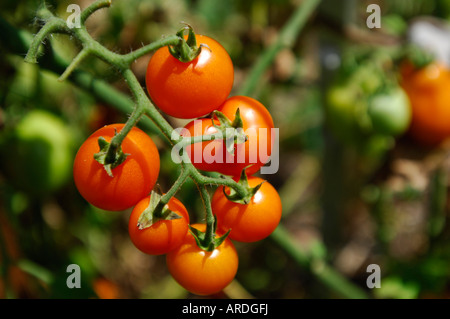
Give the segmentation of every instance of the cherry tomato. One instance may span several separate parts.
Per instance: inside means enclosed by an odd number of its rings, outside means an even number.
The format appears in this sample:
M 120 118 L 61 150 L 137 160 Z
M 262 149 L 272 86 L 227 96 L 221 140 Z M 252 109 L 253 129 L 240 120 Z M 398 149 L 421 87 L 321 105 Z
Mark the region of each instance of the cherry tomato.
M 243 124 L 243 129 L 248 138 L 247 142 L 235 145 L 233 154 L 226 151 L 226 142 L 222 140 L 208 141 L 201 143 L 201 146 L 195 144 L 185 149 L 189 155 L 194 166 L 201 170 L 218 172 L 225 175 L 234 176 L 239 176 L 245 167 L 250 166 L 246 171 L 249 176 L 255 173 L 268 161 L 272 151 L 273 142 L 274 138 L 273 133 L 274 124 L 271 116 L 267 109 L 259 102 L 253 98 L 242 96 L 235 96 L 226 100 L 218 110 L 233 122 L 237 109 L 239 109 Z M 188 135 L 193 136 L 212 134 L 218 132 L 212 123 L 212 119 L 201 119 L 192 121 L 185 126 L 184 136 Z
M 109 176 L 102 165 L 94 159 L 94 154 L 99 152 L 98 139 L 101 135 L 109 142 L 115 134 L 116 129 L 118 133 L 123 128 L 124 124 L 111 124 L 100 129 L 93 133 L 81 146 L 76 155 L 73 169 L 74 181 L 80 193 L 88 202 L 97 207 L 105 210 L 116 211 L 124 210 L 133 206 L 144 197 L 149 195 L 155 184 L 158 177 L 160 165 L 160 160 L 158 151 L 152 139 L 143 131 L 135 127 L 128 133 L 122 144 L 122 149 L 124 153 L 129 154 L 124 162 L 112 170 L 113 177 Z
M 225 49 L 216 41 L 208 36 L 196 35 L 197 45 L 203 44 L 208 46 L 202 48 L 201 53 L 193 61 L 186 63 L 180 61 L 170 54 L 168 47 L 164 47 L 156 51 L 151 58 L 148 65 L 146 75 L 146 84 L 149 95 L 158 108 L 165 113 L 174 117 L 188 119 L 203 116 L 218 108 L 229 95 L 233 86 L 234 72 L 232 61 Z
M 169 271 L 173 277 L 179 284 L 192 293 L 199 295 L 208 295 L 220 292 L 233 280 L 237 272 L 238 266 L 238 256 L 235 247 L 227 237 L 222 244 L 212 251 L 206 251 L 199 248 L 192 234 L 188 232 L 183 243 L 177 248 L 166 255 L 166 260 Z M 193 224 L 191 226 L 204 232 L 207 225 L 201 224 Z
M 276 228 L 281 218 L 282 210 L 281 200 L 277 191 L 271 184 L 258 177 L 249 177 L 248 182 L 250 187 L 254 187 L 263 182 L 264 182 L 260 188 L 253 197 L 250 203 L 246 205 L 233 202 L 227 199 L 223 192 L 223 186 L 219 187 L 215 192 L 212 199 L 212 210 L 217 219 L 218 228 L 224 232 L 231 230 L 228 237 L 233 240 L 244 242 L 253 242 L 261 240 L 269 236 Z M 226 192 L 229 193 L 229 189 L 225 188 Z
M 137 204 L 132 211 L 130 216 L 128 229 L 131 240 L 138 249 L 147 254 L 154 255 L 158 255 L 165 254 L 174 249 L 181 244 L 185 237 L 188 230 L 189 216 L 185 206 L 177 199 L 173 196 L 169 201 L 168 208 L 182 218 L 167 220 L 162 220 L 158 221 L 147 228 L 141 229 L 137 225 L 139 218 L 142 213 L 148 206 L 150 202 L 150 197 L 146 197 Z
M 440 143 L 450 136 L 450 93 L 449 89 L 450 81 L 450 71 L 443 65 L 435 62 L 416 70 L 410 63 L 406 63 L 401 67 L 402 85 L 410 99 L 412 110 L 412 121 L 410 131 L 412 137 L 416 140 L 424 144 L 432 146 Z

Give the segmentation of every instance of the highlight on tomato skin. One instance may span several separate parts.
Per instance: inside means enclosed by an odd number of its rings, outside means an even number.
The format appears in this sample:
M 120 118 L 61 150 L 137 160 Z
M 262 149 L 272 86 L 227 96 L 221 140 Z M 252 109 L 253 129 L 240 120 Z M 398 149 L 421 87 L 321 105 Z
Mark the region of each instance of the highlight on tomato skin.
M 199 56 L 190 62 L 181 62 L 170 54 L 168 47 L 164 47 L 156 51 L 152 56 L 148 64 L 146 74 L 146 84 L 147 90 L 154 104 L 164 113 L 177 118 L 188 119 L 197 118 L 208 114 L 217 109 L 229 95 L 232 89 L 234 81 L 234 69 L 232 61 L 224 47 L 214 39 L 203 35 L 196 35 L 197 45 L 204 45 Z
M 205 296 L 214 294 L 219 292 L 229 285 L 236 275 L 238 268 L 238 254 L 232 242 L 227 238 L 216 248 L 212 251 L 206 251 L 199 248 L 192 234 L 188 232 L 182 244 L 177 248 L 166 255 L 166 263 L 169 271 L 172 276 L 180 285 L 193 294 Z M 193 224 L 191 226 L 204 232 L 206 228 L 206 224 Z
M 246 205 L 233 202 L 228 199 L 225 195 L 223 186 L 218 187 L 215 192 L 212 199 L 212 210 L 217 219 L 217 228 L 224 232 L 231 230 L 228 236 L 230 239 L 241 242 L 255 242 L 266 238 L 273 232 L 280 222 L 282 213 L 282 205 L 280 197 L 275 188 L 268 182 L 258 177 L 249 177 L 248 180 L 249 187 L 255 187 L 262 183 L 260 188 L 253 197 L 250 203 Z M 229 193 L 229 189 L 225 188 L 226 192 Z
M 103 166 L 94 159 L 94 154 L 99 152 L 98 138 L 102 136 L 109 142 L 115 134 L 123 128 L 125 124 L 111 124 L 100 129 L 95 132 L 85 140 L 79 149 L 74 160 L 73 173 L 75 184 L 79 192 L 85 200 L 94 206 L 104 210 L 113 211 L 120 211 L 133 207 L 139 201 L 150 193 L 156 183 L 159 174 L 160 164 L 160 159 L 158 150 L 151 137 L 135 126 L 127 135 L 123 141 L 122 145 L 122 149 L 125 154 L 129 154 L 123 163 L 112 169 L 113 177 L 109 176 Z
M 173 250 L 181 244 L 185 237 L 188 231 L 189 219 L 189 215 L 187 209 L 177 198 L 173 197 L 169 200 L 168 209 L 178 215 L 180 218 L 169 220 L 160 220 L 153 224 L 147 228 L 139 229 L 138 224 L 139 217 L 148 206 L 150 202 L 150 197 L 148 196 L 141 200 L 133 209 L 130 215 L 128 227 L 130 238 L 134 245 L 141 251 L 150 255 L 160 255 L 165 254 Z

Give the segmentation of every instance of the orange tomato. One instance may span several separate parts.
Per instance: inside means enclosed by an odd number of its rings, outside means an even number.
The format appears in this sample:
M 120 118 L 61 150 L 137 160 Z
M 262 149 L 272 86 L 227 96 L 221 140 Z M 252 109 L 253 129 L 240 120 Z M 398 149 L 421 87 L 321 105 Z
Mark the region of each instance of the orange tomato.
M 233 155 L 226 150 L 226 142 L 223 140 L 217 140 L 204 142 L 199 146 L 195 144 L 186 148 L 188 154 L 194 166 L 200 170 L 218 172 L 225 175 L 234 176 L 239 176 L 244 168 L 248 167 L 246 172 L 249 176 L 255 173 L 269 160 L 272 150 L 274 137 L 272 129 L 274 128 L 273 120 L 268 110 L 258 101 L 252 98 L 244 96 L 234 96 L 229 98 L 222 104 L 218 110 L 224 114 L 230 121 L 234 120 L 237 109 L 240 109 L 240 114 L 243 124 L 243 131 L 248 136 L 248 140 L 244 143 L 235 145 Z M 210 119 L 203 118 L 201 119 L 192 121 L 185 126 L 186 131 L 181 134 L 185 136 L 189 133 L 190 136 L 212 134 L 217 132 Z
M 219 187 L 215 192 L 212 199 L 212 210 L 214 215 L 216 215 L 218 228 L 224 232 L 231 229 L 228 238 L 242 242 L 253 242 L 261 240 L 269 236 L 275 229 L 278 225 L 281 218 L 282 210 L 282 204 L 278 193 L 274 187 L 269 183 L 258 177 L 249 177 L 248 182 L 250 187 L 254 187 L 263 182 L 264 182 L 260 188 L 252 198 L 250 203 L 246 205 L 233 202 L 227 199 L 223 192 L 223 186 Z M 229 193 L 229 188 L 224 189 Z
M 99 277 L 94 280 L 92 284 L 92 287 L 99 299 L 119 299 L 120 297 L 120 290 L 118 286 L 113 282 L 105 278 Z
M 150 202 L 150 197 L 146 197 L 139 202 L 134 208 L 130 216 L 128 229 L 130 237 L 133 243 L 138 249 L 147 254 L 154 255 L 158 255 L 165 254 L 179 246 L 184 239 L 188 231 L 189 217 L 188 213 L 184 205 L 177 199 L 173 197 L 169 200 L 168 207 L 171 211 L 180 216 L 180 218 L 171 220 L 162 220 L 158 221 L 147 228 L 139 229 L 137 225 L 139 218 L 142 213 L 148 206 Z
M 208 46 L 202 48 L 201 53 L 191 62 L 181 62 L 170 54 L 168 47 L 164 47 L 156 51 L 151 58 L 148 65 L 146 75 L 146 84 L 149 95 L 158 108 L 165 113 L 174 117 L 188 119 L 203 116 L 218 108 L 228 96 L 232 89 L 234 78 L 234 69 L 231 59 L 225 49 L 216 41 L 208 36 L 196 35 L 197 45 L 203 44 Z
M 206 251 L 199 248 L 192 234 L 188 232 L 183 243 L 177 248 L 166 255 L 166 260 L 169 271 L 173 277 L 179 284 L 192 293 L 199 295 L 208 295 L 217 293 L 224 289 L 234 278 L 237 272 L 238 266 L 238 256 L 234 246 L 227 237 L 222 244 L 212 251 Z M 202 224 L 195 224 L 190 226 L 205 232 L 206 225 Z
M 421 143 L 428 145 L 435 145 L 440 143 L 450 136 L 450 70 L 445 66 L 437 62 L 434 62 L 422 68 L 416 69 L 409 63 L 405 63 L 401 69 L 402 81 L 401 83 L 410 100 L 412 109 L 412 120 L 410 129 L 410 133 L 413 138 Z
M 144 197 L 149 195 L 155 184 L 159 174 L 160 162 L 159 154 L 155 144 L 149 136 L 141 130 L 135 127 L 128 133 L 122 144 L 122 149 L 124 153 L 129 154 L 124 162 L 118 166 L 112 169 L 113 177 L 109 176 L 102 165 L 94 159 L 94 154 L 99 152 L 98 137 L 103 136 L 109 143 L 115 133 L 116 129 L 118 133 L 123 128 L 124 124 L 111 124 L 100 129 L 95 132 L 82 144 L 75 157 L 73 171 L 74 181 L 79 192 L 88 202 L 97 207 L 105 210 L 114 211 L 124 210 L 133 206 Z

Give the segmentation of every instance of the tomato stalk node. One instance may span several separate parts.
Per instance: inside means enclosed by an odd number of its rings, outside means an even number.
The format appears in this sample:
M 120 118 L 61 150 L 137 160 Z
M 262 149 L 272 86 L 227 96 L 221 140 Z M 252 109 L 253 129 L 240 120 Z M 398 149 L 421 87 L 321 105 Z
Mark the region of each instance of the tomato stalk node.
M 170 220 L 179 219 L 182 217 L 177 214 L 169 209 L 167 204 L 162 203 L 161 199 L 162 197 L 161 195 L 153 191 L 151 192 L 150 201 L 148 207 L 143 211 L 139 218 L 137 223 L 137 227 L 141 230 L 149 227 L 161 220 Z
M 226 198 L 231 201 L 237 203 L 245 205 L 248 205 L 253 197 L 260 188 L 264 182 L 261 183 L 254 187 L 250 187 L 249 185 L 247 176 L 246 171 L 247 168 L 244 168 L 241 173 L 240 180 L 239 178 L 238 184 L 240 184 L 245 190 L 245 195 L 243 196 L 234 189 L 230 187 L 229 195 L 226 191 L 224 186 L 223 191 L 223 192 Z
M 241 117 L 239 107 L 236 111 L 234 120 L 232 121 L 227 118 L 223 113 L 217 110 L 213 112 L 212 123 L 215 128 L 222 133 L 222 136 L 225 136 L 226 146 L 227 151 L 232 155 L 234 151 L 235 144 L 240 144 L 244 143 L 248 140 L 248 136 L 244 133 L 243 128 L 243 122 Z M 214 117 L 220 122 L 218 126 L 214 121 Z M 231 128 L 233 134 L 229 137 Z

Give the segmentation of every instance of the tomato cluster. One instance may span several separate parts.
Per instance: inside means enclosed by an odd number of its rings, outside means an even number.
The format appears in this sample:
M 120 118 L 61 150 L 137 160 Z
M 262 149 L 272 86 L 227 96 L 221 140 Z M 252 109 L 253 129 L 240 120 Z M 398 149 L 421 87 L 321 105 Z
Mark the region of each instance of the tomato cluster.
M 195 35 L 201 52 L 190 62 L 182 62 L 174 56 L 169 47 L 158 48 L 149 61 L 146 77 L 146 86 L 151 99 L 162 112 L 175 117 L 193 120 L 185 126 L 183 136 L 197 136 L 217 133 L 220 125 L 216 110 L 232 123 L 240 123 L 239 127 L 245 134 L 246 140 L 239 143 L 233 141 L 233 150 L 228 149 L 225 139 L 207 140 L 185 147 L 191 162 L 198 170 L 218 172 L 242 184 L 253 196 L 244 202 L 232 198 L 228 187 L 219 187 L 214 194 L 211 206 L 212 214 L 216 221 L 216 239 L 225 234 L 229 236 L 209 249 L 200 246 L 193 230 L 197 229 L 204 233 L 207 227 L 203 224 L 190 224 L 189 213 L 183 204 L 172 196 L 158 216 L 153 215 L 152 223 L 145 226 L 142 220 L 158 194 L 152 192 L 159 174 L 160 162 L 158 150 L 150 137 L 135 126 L 126 135 L 121 144 L 124 160 L 108 172 L 94 156 L 102 151 L 99 141 L 101 136 L 107 144 L 124 128 L 123 124 L 108 125 L 93 133 L 80 148 L 74 161 L 74 181 L 81 195 L 91 204 L 105 210 L 117 211 L 133 208 L 129 220 L 128 230 L 132 242 L 142 252 L 152 255 L 166 255 L 167 268 L 178 283 L 192 293 L 205 295 L 217 293 L 227 286 L 235 277 L 238 267 L 238 256 L 232 241 L 254 242 L 268 237 L 279 223 L 281 216 L 281 200 L 274 187 L 259 177 L 252 176 L 268 161 L 272 151 L 274 125 L 271 115 L 263 105 L 253 98 L 242 96 L 230 96 L 234 75 L 233 65 L 227 52 L 218 42 L 206 36 Z M 215 155 L 215 162 L 202 156 L 196 159 L 194 150 L 196 146 L 204 155 L 209 148 L 221 153 Z M 170 212 L 172 218 L 168 218 L 166 212 Z

